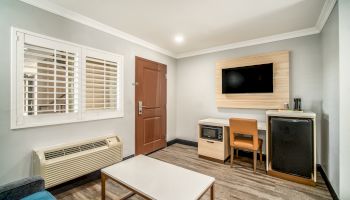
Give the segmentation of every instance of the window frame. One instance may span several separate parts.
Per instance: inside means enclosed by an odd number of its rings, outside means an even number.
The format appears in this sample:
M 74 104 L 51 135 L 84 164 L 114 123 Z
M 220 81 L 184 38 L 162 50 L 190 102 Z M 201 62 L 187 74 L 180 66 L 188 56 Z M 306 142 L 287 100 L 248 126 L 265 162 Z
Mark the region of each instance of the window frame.
M 14 27 L 11 27 L 11 102 L 11 129 L 16 129 L 34 127 L 63 124 L 96 120 L 99 120 L 124 117 L 124 90 L 123 92 L 124 84 L 124 69 L 123 56 L 113 53 L 85 46 L 51 37 L 35 33 Z M 63 50 L 69 50 L 64 48 L 75 47 L 73 48 L 78 51 L 79 64 L 78 69 L 78 112 L 68 113 L 54 113 L 39 115 L 24 116 L 24 111 L 23 107 L 24 99 L 24 89 L 23 76 L 24 62 L 23 58 L 24 54 L 24 35 L 28 35 L 28 37 L 39 38 L 43 41 L 51 41 L 53 44 L 43 46 L 58 45 L 58 46 L 62 45 Z M 98 52 L 101 55 L 106 55 L 116 59 L 118 63 L 117 70 L 118 77 L 117 94 L 117 102 L 118 108 L 112 112 L 104 110 L 99 110 L 95 112 L 85 111 L 85 67 L 86 69 L 85 55 L 90 51 Z M 16 42 L 21 39 L 23 42 Z
M 82 97 L 83 95 L 82 110 L 83 114 L 82 118 L 86 120 L 92 120 L 100 118 L 102 116 L 105 118 L 114 118 L 123 117 L 123 90 L 123 67 L 119 67 L 124 65 L 123 64 L 123 56 L 118 55 L 105 51 L 95 49 L 91 48 L 84 48 L 82 55 L 83 59 L 82 81 Z M 86 73 L 86 57 L 88 57 L 89 56 L 93 56 L 94 58 L 107 60 L 119 63 L 116 65 L 118 66 L 117 71 L 117 99 L 116 106 L 117 104 L 117 109 L 116 111 L 104 110 L 96 110 L 94 111 L 90 110 L 86 110 L 86 103 L 85 99 L 86 91 L 85 85 Z

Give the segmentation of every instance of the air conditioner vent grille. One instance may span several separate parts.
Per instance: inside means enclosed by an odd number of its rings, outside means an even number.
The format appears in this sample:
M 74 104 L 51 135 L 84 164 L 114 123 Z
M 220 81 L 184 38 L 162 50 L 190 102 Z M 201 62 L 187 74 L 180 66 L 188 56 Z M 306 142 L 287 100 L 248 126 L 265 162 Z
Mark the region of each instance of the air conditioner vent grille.
M 76 146 L 71 147 L 53 151 L 47 152 L 44 153 L 45 157 L 45 160 L 50 160 L 56 158 L 62 157 L 68 155 L 77 153 L 93 149 L 101 147 L 107 146 L 107 144 L 106 140 L 99 140 L 101 141 L 94 142 Z
M 103 146 L 106 146 L 107 144 L 106 140 L 102 140 L 94 143 L 95 148 Z
M 68 155 L 80 152 L 80 147 L 78 146 L 74 147 L 72 147 L 64 149 L 65 155 Z
M 34 175 L 39 175 L 45 179 L 45 188 L 50 188 L 65 182 L 87 174 L 122 161 L 123 149 L 123 143 L 119 140 L 118 136 L 111 136 L 107 137 L 100 137 L 74 143 L 70 143 L 34 150 L 33 155 L 33 165 Z
M 82 150 L 80 151 L 84 151 L 89 150 L 94 148 L 94 146 L 91 142 L 90 144 L 87 144 L 81 145 L 80 149 Z
M 64 155 L 64 150 L 56 150 L 58 151 L 46 152 L 45 155 L 45 159 L 48 160 L 64 156 L 65 154 Z

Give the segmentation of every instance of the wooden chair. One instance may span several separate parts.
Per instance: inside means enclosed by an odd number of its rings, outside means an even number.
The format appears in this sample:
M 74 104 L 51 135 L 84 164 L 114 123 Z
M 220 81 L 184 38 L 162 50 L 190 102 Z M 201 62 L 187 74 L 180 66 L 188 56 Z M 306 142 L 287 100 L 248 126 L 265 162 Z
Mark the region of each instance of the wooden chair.
M 259 139 L 258 137 L 257 120 L 250 119 L 232 118 L 229 120 L 230 124 L 230 136 L 231 158 L 231 168 L 233 164 L 234 150 L 235 148 L 237 152 L 237 157 L 238 155 L 238 149 L 253 151 L 254 157 L 254 173 L 256 173 L 256 168 L 257 152 L 259 149 L 260 155 L 260 162 L 262 162 L 262 143 L 263 143 L 262 139 Z

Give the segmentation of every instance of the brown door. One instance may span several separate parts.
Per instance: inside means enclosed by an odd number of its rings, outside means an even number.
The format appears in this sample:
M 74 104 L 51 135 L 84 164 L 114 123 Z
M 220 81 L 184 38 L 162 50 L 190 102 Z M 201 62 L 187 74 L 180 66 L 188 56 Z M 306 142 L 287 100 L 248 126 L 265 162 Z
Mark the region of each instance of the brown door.
M 136 155 L 141 154 L 146 154 L 162 148 L 166 146 L 166 65 L 138 57 L 137 56 L 135 61 L 136 65 L 136 71 L 135 98 L 136 134 L 135 138 L 136 140 Z

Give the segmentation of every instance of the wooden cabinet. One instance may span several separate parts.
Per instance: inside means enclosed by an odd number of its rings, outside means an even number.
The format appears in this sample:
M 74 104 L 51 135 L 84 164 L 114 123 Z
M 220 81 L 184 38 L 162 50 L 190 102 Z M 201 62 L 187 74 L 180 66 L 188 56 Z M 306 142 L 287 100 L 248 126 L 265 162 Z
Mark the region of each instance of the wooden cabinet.
M 224 163 L 227 158 L 228 158 L 230 154 L 229 147 L 229 127 L 224 125 L 226 125 L 227 124 L 218 123 L 212 122 L 214 121 L 210 121 L 200 120 L 198 126 L 198 151 L 199 157 L 205 158 L 211 160 Z M 222 129 L 222 141 L 219 141 L 214 139 L 202 138 L 201 135 L 203 126 L 209 126 L 217 127 Z
M 205 158 L 211 160 L 217 161 L 222 163 L 230 156 L 229 133 L 229 119 L 208 118 L 206 119 L 199 120 L 198 125 L 198 151 L 199 157 Z M 222 128 L 222 140 L 219 141 L 210 139 L 206 139 L 201 137 L 202 126 L 207 126 L 218 127 Z M 261 130 L 266 130 L 266 126 L 265 122 L 258 122 L 258 129 Z
M 225 147 L 224 142 L 216 141 L 205 139 L 203 139 L 199 138 L 198 143 L 198 154 L 204 156 L 222 161 L 224 161 L 227 157 L 227 156 L 225 152 Z

